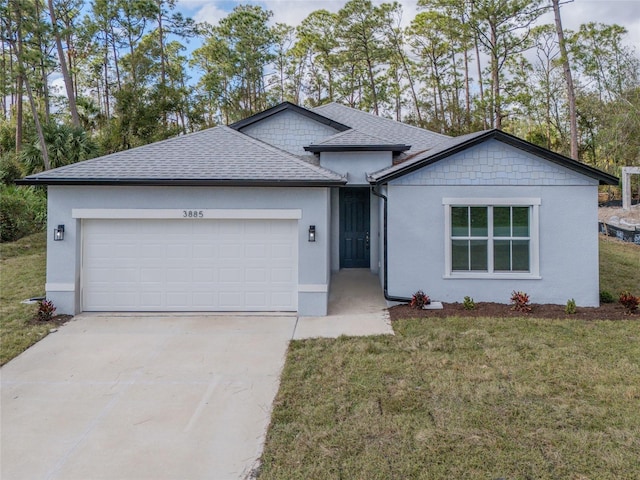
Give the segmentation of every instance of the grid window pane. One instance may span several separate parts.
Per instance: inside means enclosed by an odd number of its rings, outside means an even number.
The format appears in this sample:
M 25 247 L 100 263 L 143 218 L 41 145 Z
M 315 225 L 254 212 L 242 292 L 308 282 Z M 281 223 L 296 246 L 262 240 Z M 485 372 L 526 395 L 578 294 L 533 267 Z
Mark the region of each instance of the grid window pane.
M 509 271 L 511 267 L 511 241 L 507 240 L 495 240 L 494 243 L 494 270 L 499 271 Z
M 529 207 L 513 207 L 512 209 L 513 221 L 513 236 L 518 237 L 529 237 Z
M 529 240 L 514 240 L 512 243 L 512 253 L 513 257 L 512 264 L 512 271 L 530 271 L 529 260 Z
M 493 222 L 494 230 L 493 232 L 495 237 L 509 237 L 511 234 L 511 207 L 494 207 L 493 212 Z
M 487 271 L 487 240 L 471 240 L 470 243 L 470 269 L 477 271 Z
M 531 272 L 530 250 L 531 246 L 530 232 L 531 228 L 531 207 L 515 206 L 459 206 L 451 207 L 451 270 L 459 272 Z
M 469 231 L 468 227 L 469 223 L 468 214 L 469 210 L 468 207 L 451 207 L 451 236 L 469 236 Z
M 487 207 L 470 207 L 471 215 L 471 236 L 488 236 L 488 220 Z
M 469 241 L 465 240 L 452 240 L 452 270 L 457 271 L 469 271 Z

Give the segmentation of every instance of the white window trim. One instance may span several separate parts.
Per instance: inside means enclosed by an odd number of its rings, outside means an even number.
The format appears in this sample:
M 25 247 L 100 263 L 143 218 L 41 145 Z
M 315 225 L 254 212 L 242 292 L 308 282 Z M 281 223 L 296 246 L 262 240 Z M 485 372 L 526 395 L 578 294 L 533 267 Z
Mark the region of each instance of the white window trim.
M 539 267 L 539 252 L 540 248 L 539 237 L 539 208 L 541 204 L 541 198 L 481 198 L 447 197 L 442 200 L 444 211 L 444 227 L 445 231 L 444 238 L 444 250 L 445 266 L 444 279 L 506 279 L 510 280 L 523 279 L 541 279 Z M 531 208 L 530 242 L 530 272 L 464 272 L 452 271 L 451 258 L 451 206 L 525 206 Z M 489 256 L 488 261 L 493 262 L 493 249 L 489 249 Z

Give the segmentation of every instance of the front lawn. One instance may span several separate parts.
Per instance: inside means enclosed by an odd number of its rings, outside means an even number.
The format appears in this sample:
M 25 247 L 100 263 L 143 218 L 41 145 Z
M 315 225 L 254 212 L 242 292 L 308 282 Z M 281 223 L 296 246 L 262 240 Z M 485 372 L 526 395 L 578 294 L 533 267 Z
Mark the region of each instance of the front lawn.
M 396 337 L 344 338 L 292 341 L 275 403 L 259 479 L 429 479 L 476 478 L 481 479 L 640 478 L 640 324 L 637 320 L 585 322 L 574 320 L 436 318 L 395 322 Z
M 617 299 L 620 292 L 625 290 L 629 290 L 636 295 L 640 295 L 640 245 L 626 243 L 611 237 L 606 237 L 601 235 L 599 244 L 600 254 L 600 288 L 609 292 Z
M 35 324 L 30 322 L 36 314 L 37 305 L 28 305 L 19 303 L 26 299 L 37 296 L 45 296 L 45 254 L 46 244 L 45 233 L 41 232 L 10 243 L 0 243 L 0 310 L 2 314 L 0 321 L 0 365 L 6 363 L 45 336 L 53 326 L 47 323 Z
M 395 321 L 396 337 L 347 338 L 294 341 L 290 345 L 260 467 L 255 473 L 259 479 L 475 479 L 640 478 L 640 314 L 619 321 L 519 318 L 433 318 Z M 640 295 L 640 247 L 601 237 L 601 288 L 615 295 L 627 288 Z

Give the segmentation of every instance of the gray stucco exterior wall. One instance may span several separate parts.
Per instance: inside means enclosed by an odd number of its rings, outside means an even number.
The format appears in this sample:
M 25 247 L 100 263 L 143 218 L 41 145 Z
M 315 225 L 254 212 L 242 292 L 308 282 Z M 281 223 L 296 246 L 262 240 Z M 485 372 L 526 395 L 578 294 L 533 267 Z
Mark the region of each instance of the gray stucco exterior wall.
M 369 186 L 367 175 L 392 165 L 392 152 L 321 152 L 320 157 L 320 165 L 334 172 L 347 176 L 347 186 Z
M 466 294 L 478 301 L 508 303 L 512 290 L 526 291 L 534 302 L 563 304 L 572 297 L 580 306 L 597 306 L 599 302 L 598 241 L 597 224 L 597 181 L 498 142 L 487 142 L 394 181 L 388 187 L 388 279 L 389 295 L 409 298 L 418 289 L 424 290 L 431 298 L 448 302 L 461 302 Z M 444 198 L 489 199 L 539 198 L 539 278 L 452 278 L 446 273 L 445 246 L 447 239 Z M 503 176 L 505 165 L 512 165 L 507 177 Z
M 47 297 L 53 301 L 60 313 L 74 314 L 80 312 L 82 221 L 72 217 L 72 209 L 301 209 L 302 217 L 298 222 L 298 282 L 300 290 L 298 294 L 298 312 L 302 315 L 326 315 L 330 274 L 330 236 L 330 189 L 322 187 L 308 188 L 289 188 L 163 187 L 80 187 L 50 186 L 48 206 L 48 235 L 52 234 L 53 228 L 60 224 L 65 225 L 65 239 L 61 242 L 47 242 Z M 315 225 L 318 233 L 316 243 L 308 242 L 308 225 Z
M 308 154 L 303 147 L 338 133 L 338 130 L 326 125 L 317 122 L 303 115 L 289 111 L 284 111 L 242 129 L 243 133 L 296 155 L 303 156 Z

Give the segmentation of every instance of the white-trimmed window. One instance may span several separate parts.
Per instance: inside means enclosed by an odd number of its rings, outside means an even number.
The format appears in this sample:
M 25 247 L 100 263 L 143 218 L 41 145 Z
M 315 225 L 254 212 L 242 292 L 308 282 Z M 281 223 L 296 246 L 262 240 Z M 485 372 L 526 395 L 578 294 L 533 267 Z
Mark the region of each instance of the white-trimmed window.
M 445 210 L 445 277 L 458 278 L 539 278 L 539 267 L 538 222 L 540 198 L 479 198 L 475 199 L 459 198 L 445 198 L 443 202 Z

